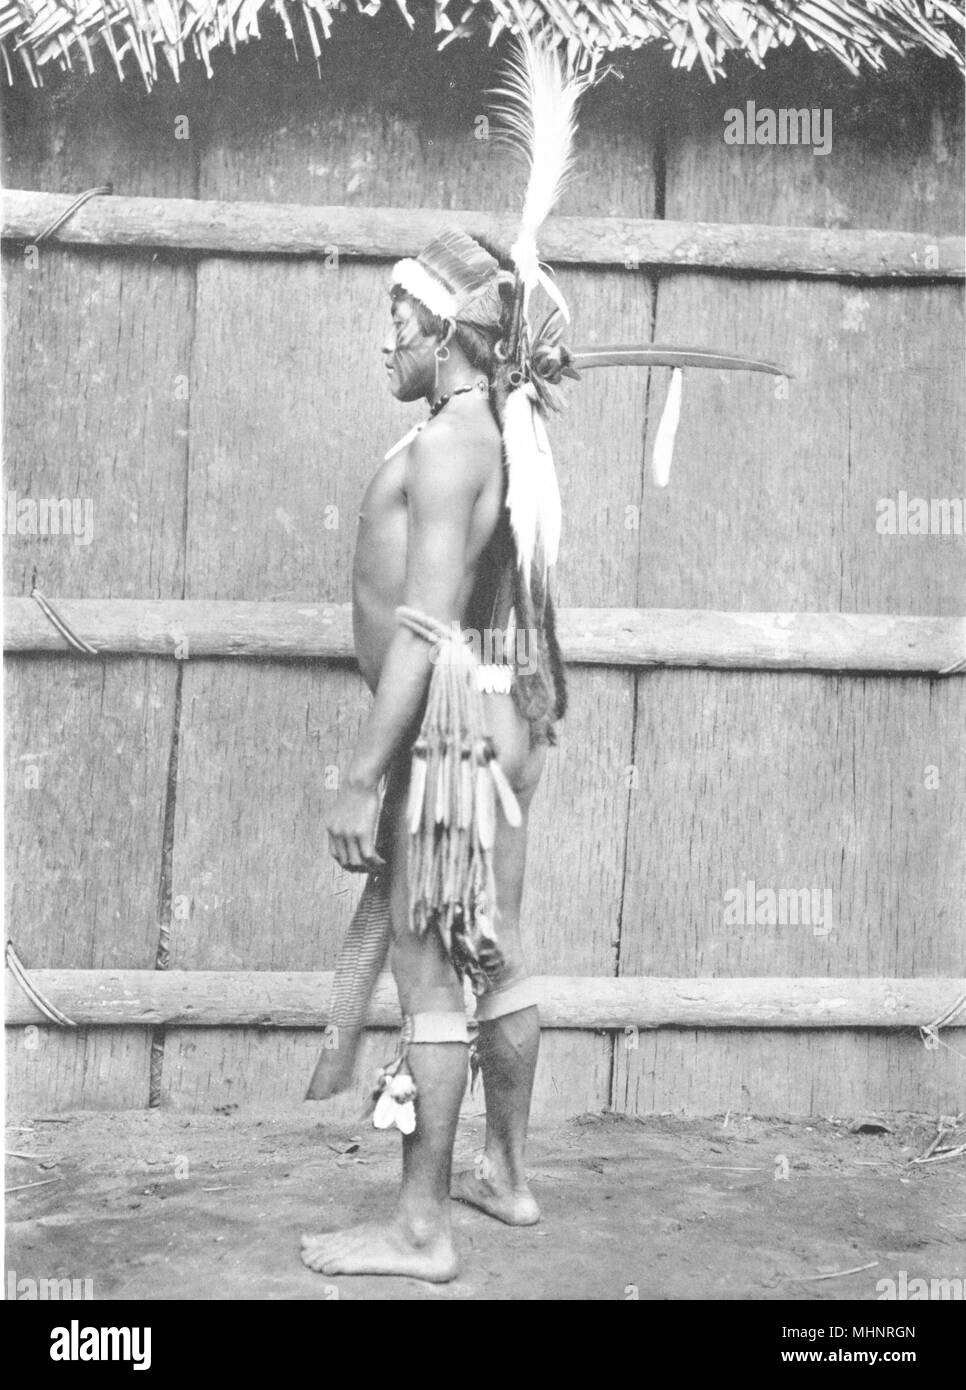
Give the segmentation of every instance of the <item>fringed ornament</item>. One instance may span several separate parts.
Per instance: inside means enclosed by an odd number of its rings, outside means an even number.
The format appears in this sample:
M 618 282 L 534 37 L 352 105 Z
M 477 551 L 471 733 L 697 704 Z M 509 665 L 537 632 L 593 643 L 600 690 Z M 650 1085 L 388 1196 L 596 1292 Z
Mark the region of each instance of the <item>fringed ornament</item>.
M 497 751 L 485 728 L 478 662 L 457 625 L 450 628 L 411 608 L 398 608 L 397 619 L 434 645 L 434 658 L 423 722 L 414 749 L 407 810 L 408 839 L 409 919 L 411 929 L 421 934 L 435 927 L 458 972 L 467 974 L 478 993 L 503 962 L 495 930 L 498 913 L 493 863 L 498 801 L 509 824 L 522 824 L 521 808 L 497 760 Z

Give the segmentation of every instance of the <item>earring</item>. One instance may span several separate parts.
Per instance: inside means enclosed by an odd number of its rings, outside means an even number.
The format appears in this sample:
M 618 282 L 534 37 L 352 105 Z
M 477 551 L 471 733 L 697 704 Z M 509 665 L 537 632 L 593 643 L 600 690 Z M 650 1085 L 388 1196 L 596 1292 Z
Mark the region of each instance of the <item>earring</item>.
M 435 389 L 438 394 L 439 388 L 439 368 L 440 362 L 447 361 L 450 356 L 449 350 L 445 343 L 436 346 L 438 347 L 434 350 L 435 364 L 435 374 L 434 379 Z

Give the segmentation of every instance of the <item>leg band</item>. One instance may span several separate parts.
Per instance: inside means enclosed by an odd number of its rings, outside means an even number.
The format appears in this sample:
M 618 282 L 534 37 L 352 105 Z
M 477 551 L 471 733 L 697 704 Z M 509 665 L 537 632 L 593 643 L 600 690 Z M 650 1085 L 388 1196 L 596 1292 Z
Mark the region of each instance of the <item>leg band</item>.
M 426 1011 L 407 1016 L 403 1019 L 403 1041 L 408 1044 L 431 1043 L 469 1043 L 470 1037 L 466 1015 L 462 1012 Z
M 536 1005 L 538 1001 L 536 986 L 531 978 L 524 978 L 504 988 L 488 992 L 478 998 L 476 1012 L 476 1020 L 480 1023 L 488 1022 Z

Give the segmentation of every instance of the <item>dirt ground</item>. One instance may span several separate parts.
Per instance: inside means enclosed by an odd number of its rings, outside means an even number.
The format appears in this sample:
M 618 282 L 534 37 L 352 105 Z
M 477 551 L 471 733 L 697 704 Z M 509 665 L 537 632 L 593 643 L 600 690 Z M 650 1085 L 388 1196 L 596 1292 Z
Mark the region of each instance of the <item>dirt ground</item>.
M 790 1122 L 734 1116 L 703 1120 L 594 1114 L 532 1135 L 529 1164 L 544 1220 L 532 1229 L 512 1230 L 463 1205 L 453 1208 L 463 1273 L 449 1286 L 430 1286 L 410 1279 L 318 1276 L 297 1259 L 302 1231 L 331 1229 L 389 1211 L 398 1168 L 398 1135 L 321 1123 L 318 1109 L 307 1107 L 265 1118 L 152 1111 L 11 1119 L 7 1135 L 7 1294 L 15 1296 L 10 1277 L 91 1279 L 96 1299 L 396 1299 L 417 1300 L 874 1299 L 881 1278 L 949 1278 L 966 1276 L 966 1159 L 910 1166 L 936 1135 L 934 1118 L 889 1117 L 887 1132 L 853 1132 L 854 1119 Z M 461 1121 L 456 1162 L 470 1167 L 482 1143 L 482 1117 Z

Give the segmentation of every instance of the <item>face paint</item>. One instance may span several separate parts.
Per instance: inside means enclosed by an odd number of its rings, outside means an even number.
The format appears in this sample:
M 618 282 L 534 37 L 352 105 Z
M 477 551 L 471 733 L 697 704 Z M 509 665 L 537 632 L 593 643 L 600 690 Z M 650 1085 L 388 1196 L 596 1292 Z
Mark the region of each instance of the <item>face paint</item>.
M 405 301 L 395 304 L 393 310 L 393 326 L 384 346 L 383 352 L 393 394 L 403 401 L 417 400 L 432 388 L 434 367 L 433 342 L 422 334 L 413 306 Z

